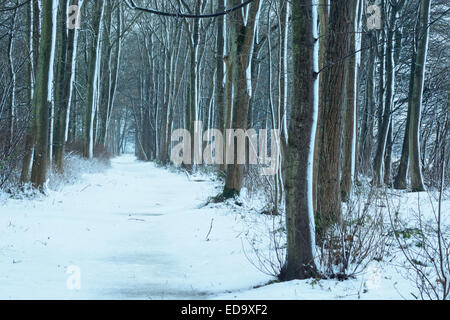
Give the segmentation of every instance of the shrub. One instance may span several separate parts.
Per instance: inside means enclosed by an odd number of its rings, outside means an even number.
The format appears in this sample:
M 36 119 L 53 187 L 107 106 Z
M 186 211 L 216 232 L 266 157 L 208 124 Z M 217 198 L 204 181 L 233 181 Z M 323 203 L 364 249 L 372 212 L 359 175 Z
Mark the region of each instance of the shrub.
M 351 278 L 364 271 L 371 261 L 380 261 L 384 258 L 387 238 L 383 216 L 382 208 L 384 207 L 379 196 L 379 190 L 371 188 L 368 193 L 364 192 L 358 191 L 349 199 L 344 210 L 342 222 L 333 224 L 326 230 L 322 239 L 317 245 L 316 262 L 320 273 L 326 278 L 335 278 L 339 280 L 344 280 Z M 365 201 L 362 199 L 368 197 Z

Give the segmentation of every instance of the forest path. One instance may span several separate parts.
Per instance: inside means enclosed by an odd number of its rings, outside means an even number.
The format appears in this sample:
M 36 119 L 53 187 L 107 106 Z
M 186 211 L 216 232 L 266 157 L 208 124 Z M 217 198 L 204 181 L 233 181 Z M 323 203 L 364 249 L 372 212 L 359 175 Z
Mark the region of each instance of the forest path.
M 237 290 L 247 289 L 271 279 L 256 270 L 245 257 L 240 236 L 245 231 L 242 224 L 235 222 L 240 216 L 221 209 L 206 207 L 200 208 L 205 199 L 217 192 L 211 182 L 189 180 L 186 175 L 172 173 L 151 163 L 137 162 L 133 156 L 123 156 L 112 160 L 112 167 L 103 173 L 85 174 L 81 182 L 64 188 L 38 200 L 8 200 L 6 204 L 0 204 L 0 299 L 202 299 Z M 70 288 L 77 283 L 77 271 L 80 272 L 80 290 Z M 75 272 L 72 276 L 68 271 L 70 265 Z

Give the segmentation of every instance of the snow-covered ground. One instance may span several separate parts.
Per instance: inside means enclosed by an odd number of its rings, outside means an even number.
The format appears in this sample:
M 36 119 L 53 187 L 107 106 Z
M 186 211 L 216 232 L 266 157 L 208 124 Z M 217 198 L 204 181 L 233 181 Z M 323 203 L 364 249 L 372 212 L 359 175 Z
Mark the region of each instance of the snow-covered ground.
M 49 196 L 31 200 L 6 199 L 0 205 L 0 299 L 268 299 L 392 299 L 411 298 L 410 292 L 415 289 L 394 267 L 377 264 L 356 279 L 342 282 L 334 280 L 307 281 L 294 281 L 261 286 L 275 279 L 257 270 L 248 258 L 250 250 L 245 238 L 249 231 L 248 215 L 256 215 L 243 209 L 214 205 L 204 206 L 206 199 L 217 193 L 214 183 L 205 179 L 198 179 L 157 167 L 151 163 L 137 162 L 131 155 L 112 159 L 112 167 L 103 173 L 85 174 L 79 183 L 63 187 L 60 191 L 49 191 Z M 267 216 L 259 215 L 250 221 L 265 220 Z M 76 287 L 78 271 L 80 288 Z

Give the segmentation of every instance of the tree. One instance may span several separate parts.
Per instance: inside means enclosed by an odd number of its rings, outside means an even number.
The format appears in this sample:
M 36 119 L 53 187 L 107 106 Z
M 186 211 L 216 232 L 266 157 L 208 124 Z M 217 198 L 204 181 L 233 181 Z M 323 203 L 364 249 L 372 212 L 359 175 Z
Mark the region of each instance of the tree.
M 375 87 L 374 83 L 375 75 L 375 61 L 376 57 L 375 52 L 375 36 L 372 31 L 363 35 L 364 45 L 369 47 L 366 63 L 366 88 L 364 104 L 364 108 L 362 114 L 360 137 L 359 157 L 360 161 L 359 166 L 360 172 L 368 176 L 370 167 L 373 142 L 374 113 L 375 109 Z
M 101 67 L 99 76 L 101 80 L 99 87 L 99 95 L 98 114 L 99 118 L 98 125 L 99 126 L 96 140 L 98 144 L 105 146 L 106 140 L 107 124 L 111 82 L 113 69 L 111 70 L 112 64 L 111 66 L 112 47 L 110 39 L 112 14 L 113 8 L 113 3 L 111 0 L 105 2 L 104 18 L 101 41 L 101 57 L 99 57 Z
M 34 90 L 33 106 L 36 110 L 35 127 L 35 138 L 36 142 L 34 154 L 31 181 L 34 187 L 43 191 L 46 180 L 48 166 L 49 118 L 49 96 L 48 92 L 49 82 L 49 73 L 54 71 L 50 69 L 50 59 L 52 47 L 52 33 L 53 25 L 52 21 L 53 13 L 53 0 L 42 0 L 42 12 L 41 35 L 39 49 L 39 55 L 36 74 L 36 80 Z
M 286 192 L 287 259 L 280 276 L 282 280 L 302 279 L 313 277 L 316 273 L 313 250 L 315 241 L 312 194 L 312 180 L 316 118 L 317 114 L 317 75 L 314 65 L 318 58 L 315 54 L 314 47 L 317 41 L 313 33 L 316 27 L 317 12 L 312 0 L 304 1 L 305 6 L 292 6 L 293 58 L 294 70 L 294 80 L 297 86 L 292 99 L 292 108 L 287 149 L 285 186 Z
M 67 2 L 63 2 L 60 7 L 59 20 L 60 30 L 60 43 L 56 81 L 55 100 L 56 111 L 55 114 L 54 145 L 54 154 L 57 171 L 63 173 L 64 156 L 66 140 L 67 120 L 67 115 L 70 104 L 70 98 L 72 94 L 72 85 L 75 59 L 77 50 L 76 46 L 77 28 L 68 28 L 67 23 Z M 71 5 L 78 5 L 79 0 L 72 0 Z
M 387 25 L 387 31 L 386 48 L 385 52 L 381 50 L 382 55 L 380 57 L 380 84 L 379 88 L 380 96 L 380 103 L 379 114 L 383 116 L 379 119 L 378 138 L 373 168 L 374 174 L 373 179 L 373 183 L 379 187 L 382 183 L 382 165 L 386 154 L 388 154 L 388 160 L 391 155 L 386 151 L 387 147 L 391 142 L 389 138 L 392 133 L 392 108 L 394 93 L 395 78 L 394 51 L 394 38 L 397 15 L 404 3 L 404 0 L 390 1 L 390 11 L 389 22 Z M 390 160 L 389 160 L 385 169 L 390 173 Z M 384 85 L 384 74 L 386 71 L 386 82 Z M 382 41 L 384 41 L 384 31 L 382 31 Z M 391 179 L 383 179 L 387 180 Z
M 234 93 L 233 104 L 233 116 L 232 125 L 233 129 L 247 129 L 248 119 L 248 113 L 251 91 L 251 82 L 247 75 L 247 71 L 251 62 L 252 46 L 254 42 L 255 30 L 258 18 L 258 14 L 260 9 L 260 0 L 255 0 L 250 6 L 247 21 L 240 11 L 236 11 L 230 14 L 231 52 L 231 63 Z M 237 164 L 237 155 L 235 151 L 233 164 L 227 164 L 227 172 L 225 185 L 223 193 L 225 198 L 229 198 L 239 194 L 242 187 L 244 171 L 244 166 L 241 164 Z M 232 6 L 236 6 L 240 4 L 240 0 L 231 1 Z
M 413 77 L 412 94 L 410 102 L 410 108 L 409 137 L 408 135 L 409 144 L 408 148 L 409 152 L 409 170 L 411 182 L 411 187 L 413 191 L 424 191 L 425 189 L 423 181 L 420 158 L 420 145 L 419 136 L 420 118 L 422 106 L 425 67 L 428 48 L 429 26 L 429 19 L 431 3 L 431 0 L 422 0 L 420 6 L 418 27 L 416 31 L 417 35 L 417 48 L 414 59 L 415 63 L 415 67 L 413 73 Z
M 30 58 L 29 83 L 30 89 L 29 98 L 31 101 L 31 116 L 29 120 L 25 139 L 25 149 L 22 165 L 20 181 L 24 183 L 28 182 L 34 147 L 35 139 L 35 127 L 36 107 L 33 102 L 34 88 L 36 76 L 36 70 L 38 65 L 39 47 L 40 31 L 39 33 L 40 25 L 40 10 L 38 1 L 32 1 L 29 6 L 28 15 L 29 33 L 30 37 L 29 42 L 30 52 Z
M 320 131 L 318 144 L 319 150 L 317 205 L 316 213 L 317 231 L 323 232 L 329 225 L 341 221 L 341 193 L 340 188 L 342 117 L 344 103 L 346 66 L 344 57 L 349 53 L 351 27 L 349 23 L 353 6 L 353 0 L 343 2 L 331 1 L 328 30 L 326 35 L 327 39 L 324 66 L 320 75 L 323 79 L 320 89 L 320 114 L 319 118 L 322 123 L 318 125 Z
M 225 90 L 224 83 L 225 73 L 224 69 L 225 41 L 224 33 L 225 21 L 225 17 L 219 17 L 217 24 L 216 63 L 216 70 L 215 107 L 217 111 L 217 122 L 219 129 L 223 131 L 225 128 L 225 114 L 226 110 L 225 105 Z M 218 11 L 223 11 L 225 8 L 225 4 L 224 0 L 218 0 Z M 220 164 L 220 170 L 223 171 L 224 169 L 224 164 Z
M 83 154 L 85 158 L 92 158 L 93 154 L 94 132 L 94 121 L 96 92 L 98 72 L 97 61 L 99 54 L 100 42 L 99 42 L 104 1 L 95 1 L 93 10 L 92 27 L 93 32 L 91 45 L 89 51 L 88 83 L 87 84 L 87 94 L 85 106 L 84 129 L 83 127 L 84 138 Z
M 355 0 L 353 4 L 350 26 L 353 33 L 350 38 L 350 48 L 349 48 L 351 56 L 347 62 L 346 88 L 344 110 L 344 121 L 342 173 L 341 182 L 341 193 L 343 201 L 347 201 L 349 197 L 355 173 L 356 160 L 355 156 L 356 150 L 356 129 L 357 123 L 356 114 L 358 102 L 357 101 L 358 96 L 356 91 L 358 75 L 357 74 L 359 61 L 357 61 L 357 49 L 356 34 L 359 29 L 359 14 L 361 1 Z

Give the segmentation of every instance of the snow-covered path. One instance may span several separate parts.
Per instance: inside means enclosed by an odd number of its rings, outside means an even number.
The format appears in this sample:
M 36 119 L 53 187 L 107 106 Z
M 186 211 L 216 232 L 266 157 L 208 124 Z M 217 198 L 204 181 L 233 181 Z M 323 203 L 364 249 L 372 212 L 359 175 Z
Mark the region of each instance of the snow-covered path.
M 238 290 L 245 290 L 268 281 L 269 277 L 258 272 L 247 260 L 242 249 L 242 242 L 238 235 L 243 232 L 242 225 L 236 222 L 240 215 L 233 215 L 222 209 L 200 208 L 205 199 L 216 192 L 211 182 L 191 181 L 186 176 L 169 172 L 150 163 L 136 162 L 132 156 L 123 156 L 112 160 L 112 168 L 103 173 L 84 175 L 82 182 L 64 188 L 59 192 L 50 192 L 49 196 L 38 200 L 8 200 L 7 204 L 0 204 L 0 299 L 161 299 L 208 298 Z M 70 290 L 66 284 L 70 276 L 67 272 L 70 265 L 80 269 L 81 290 Z
M 64 186 L 60 191 L 49 191 L 48 195 L 29 200 L 0 199 L 0 299 L 258 299 L 397 299 L 410 298 L 414 288 L 390 262 L 398 253 L 393 252 L 384 262 L 376 263 L 355 279 L 341 282 L 334 280 L 298 280 L 254 288 L 275 279 L 258 271 L 247 258 L 255 261 L 249 242 L 261 242 L 257 248 L 268 248 L 265 237 L 270 234 L 272 218 L 251 211 L 251 206 L 213 205 L 203 206 L 207 198 L 219 192 L 211 180 L 168 171 L 151 163 L 137 162 L 133 156 L 123 156 L 112 160 L 112 168 L 93 174 L 84 174 L 78 183 Z M 404 214 L 411 214 L 408 207 L 417 208 L 416 202 L 422 203 L 423 210 L 431 214 L 428 196 L 406 193 L 402 196 Z M 80 273 L 80 290 L 70 287 L 76 283 L 78 269 Z M 449 212 L 450 200 L 443 203 L 443 212 Z M 262 237 L 253 238 L 254 233 Z

